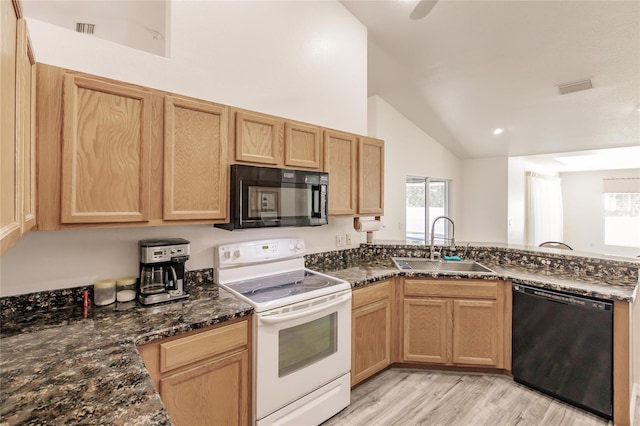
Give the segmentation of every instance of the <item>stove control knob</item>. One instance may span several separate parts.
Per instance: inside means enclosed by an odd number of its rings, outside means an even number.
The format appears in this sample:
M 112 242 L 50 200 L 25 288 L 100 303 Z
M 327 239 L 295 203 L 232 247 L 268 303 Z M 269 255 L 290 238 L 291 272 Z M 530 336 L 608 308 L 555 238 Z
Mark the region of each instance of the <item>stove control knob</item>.
M 300 241 L 299 240 L 296 244 L 295 248 L 298 250 L 300 250 L 304 248 L 303 243 Z
M 231 252 L 229 250 L 225 250 L 223 253 L 223 258 L 226 259 L 230 259 L 231 255 Z
M 239 258 L 241 254 L 240 250 L 239 249 L 235 249 L 237 250 L 234 250 L 233 255 L 234 258 Z

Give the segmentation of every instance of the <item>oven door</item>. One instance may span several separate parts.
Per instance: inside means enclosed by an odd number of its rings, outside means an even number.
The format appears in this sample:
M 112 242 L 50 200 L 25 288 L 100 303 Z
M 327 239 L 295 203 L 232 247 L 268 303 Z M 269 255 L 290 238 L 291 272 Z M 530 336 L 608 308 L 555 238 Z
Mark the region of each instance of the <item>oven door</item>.
M 259 420 L 338 378 L 350 372 L 351 352 L 351 289 L 341 292 L 262 313 L 257 314 L 254 354 L 255 400 L 255 419 Z M 349 404 L 349 396 L 347 392 L 344 407 Z

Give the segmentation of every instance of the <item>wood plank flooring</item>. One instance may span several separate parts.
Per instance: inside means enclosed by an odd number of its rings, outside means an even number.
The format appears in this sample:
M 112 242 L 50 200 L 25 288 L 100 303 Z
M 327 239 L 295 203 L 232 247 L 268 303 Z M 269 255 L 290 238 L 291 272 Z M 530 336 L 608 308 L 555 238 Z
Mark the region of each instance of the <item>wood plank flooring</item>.
M 351 394 L 351 404 L 326 422 L 322 426 L 423 425 L 469 426 L 496 425 L 592 426 L 612 424 L 604 419 L 516 383 L 509 377 L 497 375 L 461 374 L 412 369 L 392 368 L 381 373 L 353 390 Z

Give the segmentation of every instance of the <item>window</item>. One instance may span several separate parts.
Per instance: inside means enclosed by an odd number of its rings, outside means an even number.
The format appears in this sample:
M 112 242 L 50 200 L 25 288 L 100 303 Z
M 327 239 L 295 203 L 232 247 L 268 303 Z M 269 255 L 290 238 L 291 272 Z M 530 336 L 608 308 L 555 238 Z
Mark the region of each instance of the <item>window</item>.
M 604 192 L 604 231 L 605 245 L 612 246 L 635 247 L 640 247 L 640 192 Z
M 448 216 L 449 212 L 449 180 L 412 176 L 407 176 L 406 183 L 406 239 L 410 242 L 417 242 L 424 243 L 430 241 L 430 231 L 433 220 L 439 216 Z M 449 235 L 449 228 L 446 221 L 439 221 L 436 225 L 434 232 L 436 241 L 442 243 Z

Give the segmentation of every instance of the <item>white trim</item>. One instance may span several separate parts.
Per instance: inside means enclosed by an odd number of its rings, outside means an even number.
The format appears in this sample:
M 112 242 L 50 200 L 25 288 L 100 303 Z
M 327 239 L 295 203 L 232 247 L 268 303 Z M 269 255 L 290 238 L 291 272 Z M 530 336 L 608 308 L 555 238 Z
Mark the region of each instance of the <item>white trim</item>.
M 634 384 L 633 388 L 632 389 L 630 409 L 630 426 L 634 426 L 634 422 L 635 412 L 636 408 L 640 403 L 637 398 L 640 398 L 640 384 Z M 636 426 L 640 426 L 640 425 L 636 425 Z

